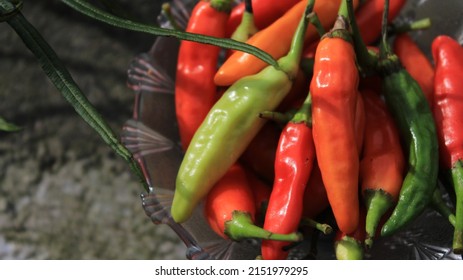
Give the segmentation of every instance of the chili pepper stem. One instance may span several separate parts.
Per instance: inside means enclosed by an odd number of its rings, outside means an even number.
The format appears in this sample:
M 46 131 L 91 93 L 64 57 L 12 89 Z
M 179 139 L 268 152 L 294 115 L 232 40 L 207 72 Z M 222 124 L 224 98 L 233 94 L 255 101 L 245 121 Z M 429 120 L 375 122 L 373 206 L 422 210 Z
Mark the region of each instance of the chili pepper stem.
M 307 217 L 303 217 L 301 220 L 301 224 L 304 225 L 314 228 L 326 235 L 330 234 L 333 232 L 333 228 L 328 224 L 323 224 L 316 221 Z
M 366 190 L 365 193 L 365 202 L 367 210 L 366 223 L 366 235 L 365 244 L 367 248 L 371 248 L 373 241 L 374 236 L 375 238 L 377 228 L 380 221 L 383 216 L 393 205 L 393 201 L 391 195 L 386 192 L 382 190 Z
M 273 233 L 255 225 L 254 224 L 249 214 L 245 212 L 239 211 L 234 211 L 232 214 L 232 219 L 225 223 L 225 234 L 233 240 L 237 241 L 242 240 L 248 238 L 255 238 L 267 240 L 285 241 L 292 242 L 296 242 L 300 241 L 304 238 L 300 233 L 296 233 L 282 234 Z
M 341 260 L 362 260 L 364 255 L 363 247 L 362 244 L 353 238 L 348 236 L 344 236 L 341 240 L 335 242 L 335 249 L 336 259 Z
M 356 52 L 358 61 L 363 73 L 368 73 L 374 69 L 377 62 L 377 56 L 369 52 L 367 47 L 364 42 L 360 33 L 360 30 L 358 26 L 355 18 L 355 14 L 352 0 L 347 0 L 347 7 L 349 22 L 351 27 L 353 44 Z
M 431 25 L 431 19 L 429 18 L 422 18 L 424 19 L 417 20 L 410 23 L 406 23 L 398 25 L 394 24 L 392 24 L 389 28 L 388 32 L 395 34 L 405 33 L 408 32 L 418 30 L 426 29 L 430 27 Z
M 439 188 L 437 187 L 433 194 L 431 202 L 431 207 L 441 215 L 446 218 L 447 218 L 451 225 L 455 227 L 456 221 L 456 220 L 455 216 L 452 211 L 447 205 L 442 198 L 442 194 Z
M 258 32 L 258 29 L 255 24 L 253 11 L 252 10 L 252 4 L 250 0 L 245 0 L 246 8 L 244 12 L 243 13 L 241 22 L 231 36 L 231 39 L 238 40 L 236 41 L 244 42 L 250 38 L 253 35 Z
M 286 123 L 292 118 L 293 114 L 294 113 L 284 113 L 269 111 L 264 111 L 259 114 L 260 119 L 261 118 L 262 118 L 274 121 L 278 123 L 284 124 Z
M 211 7 L 219 11 L 228 12 L 231 10 L 232 5 L 232 1 L 230 0 L 205 0 L 210 2 Z
M 289 51 L 287 55 L 279 59 L 278 62 L 280 69 L 288 75 L 290 80 L 294 80 L 297 72 L 299 68 L 300 59 L 302 55 L 303 49 L 304 44 L 302 43 L 304 40 L 307 27 L 309 23 L 309 18 L 313 10 L 315 0 L 309 0 L 305 10 L 304 15 L 299 23 L 294 36 L 291 42 L 291 46 Z
M 453 183 L 456 196 L 456 206 L 455 215 L 456 219 L 454 235 L 453 240 L 453 249 L 454 253 L 459 254 L 463 254 L 463 162 L 460 158 L 454 165 L 451 170 Z

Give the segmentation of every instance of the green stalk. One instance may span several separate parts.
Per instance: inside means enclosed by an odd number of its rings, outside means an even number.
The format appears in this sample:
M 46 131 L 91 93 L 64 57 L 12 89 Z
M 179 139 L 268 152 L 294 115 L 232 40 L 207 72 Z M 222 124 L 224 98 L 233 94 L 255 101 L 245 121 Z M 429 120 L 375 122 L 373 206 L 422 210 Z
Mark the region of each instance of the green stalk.
M 463 254 L 463 163 L 460 158 L 451 169 L 453 183 L 456 196 L 456 203 L 455 216 L 456 220 L 452 247 L 455 254 Z
M 348 236 L 344 236 L 341 240 L 335 242 L 335 249 L 336 259 L 339 260 L 362 260 L 364 257 L 364 252 L 362 244 L 353 238 Z
M 225 234 L 233 240 L 237 241 L 242 240 L 248 238 L 256 238 L 266 240 L 284 241 L 293 242 L 297 242 L 302 240 L 303 236 L 299 233 L 281 234 L 273 233 L 255 225 L 252 220 L 250 215 L 247 213 L 239 211 L 234 211 L 232 214 L 232 219 L 225 223 Z
M 328 224 L 320 223 L 314 220 L 307 217 L 303 217 L 301 220 L 301 224 L 304 225 L 306 225 L 315 229 L 321 232 L 326 235 L 330 234 L 333 232 L 333 228 L 329 225 Z
M 454 214 L 444 201 L 442 197 L 442 194 L 438 186 L 435 190 L 431 201 L 431 207 L 444 217 L 449 221 L 451 225 L 455 227 L 456 222 L 456 218 Z
M 366 230 L 366 234 L 365 245 L 369 248 L 372 246 L 374 237 L 375 237 L 377 228 L 383 215 L 393 206 L 393 201 L 391 196 L 387 193 L 382 190 L 369 190 L 365 192 L 365 203 L 367 211 L 365 230 Z
M 251 36 L 258 32 L 258 29 L 255 24 L 252 6 L 252 1 L 250 0 L 245 0 L 245 10 L 242 16 L 242 19 L 240 23 L 232 35 L 231 38 L 238 41 L 243 42 L 247 41 Z
M 294 76 L 290 75 L 289 79 L 293 80 L 296 74 L 299 67 L 300 57 L 302 56 L 303 48 L 303 44 L 305 37 L 306 30 L 309 23 L 309 18 L 314 6 L 315 0 L 309 0 L 305 10 L 304 15 L 301 19 L 292 40 L 290 49 L 287 55 L 279 59 L 279 64 L 281 69 L 289 75 L 290 73 L 294 73 Z
M 165 36 L 177 38 L 177 39 L 191 41 L 205 44 L 209 44 L 228 49 L 232 49 L 242 51 L 253 55 L 278 69 L 279 69 L 279 65 L 275 59 L 267 53 L 251 45 L 236 41 L 231 39 L 217 38 L 210 36 L 195 34 L 178 30 L 168 29 L 158 27 L 136 22 L 118 17 L 101 10 L 86 2 L 81 0 L 61 0 L 67 5 L 77 11 L 87 16 L 116 27 L 150 34 L 158 36 Z
M 44 72 L 62 95 L 74 108 L 77 113 L 90 125 L 113 150 L 127 162 L 134 173 L 136 174 L 146 191 L 149 191 L 149 187 L 144 177 L 140 167 L 134 159 L 130 152 L 119 141 L 117 137 L 110 127 L 93 106 L 82 92 L 62 62 L 54 51 L 33 26 L 24 17 L 20 12 L 16 12 L 7 19 L 8 24 L 12 27 L 21 38 L 25 44 L 37 58 Z M 0 14 L 4 15 L 13 12 L 16 8 L 8 1 L 0 0 Z

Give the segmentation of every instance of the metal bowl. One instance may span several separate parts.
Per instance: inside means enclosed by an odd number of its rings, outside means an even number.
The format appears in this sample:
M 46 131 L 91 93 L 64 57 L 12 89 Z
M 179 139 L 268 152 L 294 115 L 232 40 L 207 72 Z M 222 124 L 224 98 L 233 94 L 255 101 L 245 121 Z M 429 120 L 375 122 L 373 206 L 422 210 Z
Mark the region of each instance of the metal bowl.
M 135 94 L 135 100 L 133 116 L 123 127 L 122 140 L 139 162 L 144 172 L 146 180 L 151 187 L 151 192 L 142 196 L 143 205 L 146 213 L 155 224 L 168 224 L 186 245 L 186 259 L 255 259 L 259 254 L 259 242 L 255 240 L 236 242 L 222 239 L 209 228 L 202 214 L 202 203 L 198 206 L 192 218 L 180 225 L 174 222 L 170 215 L 170 205 L 172 201 L 177 172 L 183 156 L 181 149 L 175 114 L 174 91 L 175 73 L 179 40 L 166 37 L 158 37 L 148 52 L 140 54 L 134 58 L 128 71 L 128 84 Z M 390 237 L 377 240 L 371 250 L 366 252 L 365 259 L 461 259 L 461 255 L 454 255 L 451 249 L 453 229 L 445 219 L 432 210 L 427 210 L 405 229 Z M 409 0 L 396 21 L 403 22 L 428 17 L 432 20 L 432 28 L 410 33 L 430 58 L 430 45 L 434 37 L 440 34 L 447 34 L 463 42 L 463 26 L 462 21 L 463 1 L 446 1 L 446 6 L 436 0 Z M 189 14 L 196 1 L 192 0 L 173 0 L 171 4 L 172 14 L 181 26 L 186 26 Z M 334 259 L 333 236 L 329 235 L 319 239 L 316 259 Z M 290 258 L 299 259 L 307 256 L 308 245 L 303 243 L 292 249 Z M 167 19 L 159 15 L 159 24 L 165 28 L 171 28 Z

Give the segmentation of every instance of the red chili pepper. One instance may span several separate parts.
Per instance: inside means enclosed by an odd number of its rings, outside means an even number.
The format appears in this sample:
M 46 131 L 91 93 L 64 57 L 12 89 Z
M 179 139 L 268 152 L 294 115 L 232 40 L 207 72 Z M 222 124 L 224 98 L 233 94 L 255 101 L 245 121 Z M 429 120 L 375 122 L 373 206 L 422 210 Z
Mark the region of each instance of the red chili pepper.
M 275 178 L 265 218 L 264 229 L 274 232 L 283 234 L 295 231 L 298 227 L 302 215 L 303 205 L 303 195 L 312 169 L 315 153 L 313 142 L 312 131 L 310 124 L 310 114 L 311 98 L 309 94 L 305 102 L 290 121 L 285 126 L 282 132 L 279 140 L 275 162 Z M 289 243 L 274 241 L 262 241 L 262 255 L 263 259 L 285 259 L 289 253 L 283 249 Z
M 355 113 L 357 101 L 359 76 L 356 63 L 356 57 L 352 44 L 345 39 L 334 36 L 324 36 L 317 47 L 314 66 L 314 75 L 310 87 L 313 98 L 312 109 L 313 134 L 317 158 L 327 193 L 338 226 L 344 233 L 351 233 L 357 228 L 359 217 L 358 210 L 359 206 L 358 191 L 359 155 L 357 148 L 357 137 L 355 129 Z M 335 31 L 342 36 L 349 36 L 347 30 L 343 28 L 346 24 L 340 16 L 336 24 L 342 28 Z
M 365 89 L 362 92 L 365 105 L 366 121 L 364 143 L 362 157 L 360 164 L 360 181 L 362 194 L 367 210 L 367 215 L 366 228 L 367 236 L 366 245 L 371 247 L 373 238 L 377 230 L 378 225 L 382 217 L 397 201 L 403 181 L 405 168 L 405 159 L 401 144 L 398 130 L 393 119 L 380 95 L 371 90 Z
M 182 41 L 179 50 L 176 75 L 175 90 L 176 115 L 177 117 L 183 150 L 186 150 L 192 137 L 216 100 L 216 96 L 217 90 L 213 80 L 216 71 L 220 48 L 215 46 L 202 44 L 188 41 Z M 231 0 L 223 1 L 217 1 L 213 0 L 209 1 L 202 0 L 197 3 L 192 12 L 186 30 L 188 32 L 212 36 L 221 38 L 225 37 L 226 25 L 229 15 Z
M 394 51 L 402 64 L 412 77 L 418 82 L 430 106 L 433 104 L 434 86 L 434 68 L 430 61 L 424 53 L 407 33 L 403 33 L 396 36 L 394 43 Z
M 301 0 L 294 0 L 274 1 L 270 4 L 268 0 L 253 0 L 252 2 L 254 18 L 255 24 L 258 29 L 262 29 L 266 27 L 272 23 L 280 17 L 294 5 Z M 231 12 L 230 17 L 227 24 L 227 34 L 230 35 L 235 31 L 237 27 L 241 22 L 242 16 L 245 10 L 245 3 L 243 2 L 233 8 Z
M 384 8 L 384 4 L 385 0 L 367 0 L 364 4 L 360 5 L 355 14 L 357 24 L 359 28 L 361 37 L 366 45 L 369 45 L 375 42 L 379 37 L 381 33 L 382 25 L 382 15 Z M 392 22 L 399 13 L 402 8 L 405 4 L 407 0 L 391 0 L 389 6 L 388 22 Z
M 205 203 L 205 216 L 209 224 L 214 231 L 225 239 L 231 239 L 237 241 L 247 238 L 254 238 L 269 239 L 291 241 L 299 241 L 301 238 L 300 234 L 294 232 L 286 234 L 274 234 L 255 225 L 255 211 L 256 211 L 253 193 L 249 184 L 245 170 L 238 164 L 234 164 L 228 171 L 216 184 L 207 195 Z
M 453 242 L 453 249 L 455 253 L 459 254 L 463 253 L 463 79 L 462 75 L 463 71 L 463 47 L 454 39 L 448 36 L 439 36 L 434 39 L 431 47 L 435 65 L 435 75 L 434 86 L 435 92 L 433 106 L 433 112 L 435 120 L 439 142 L 440 161 L 442 166 L 451 173 L 452 181 L 456 197 L 456 221 Z

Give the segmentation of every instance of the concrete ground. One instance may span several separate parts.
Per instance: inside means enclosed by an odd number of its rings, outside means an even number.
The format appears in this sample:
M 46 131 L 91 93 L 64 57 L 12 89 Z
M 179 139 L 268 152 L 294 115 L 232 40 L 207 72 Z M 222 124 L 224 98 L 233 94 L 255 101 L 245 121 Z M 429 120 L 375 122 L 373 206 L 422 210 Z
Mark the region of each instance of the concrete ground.
M 139 196 L 143 189 L 124 161 L 114 153 L 76 113 L 49 81 L 34 57 L 7 23 L 0 23 L 0 116 L 20 126 L 22 130 L 12 133 L 0 133 L 0 259 L 184 259 L 185 249 L 167 227 L 153 225 L 142 209 Z M 25 1 L 22 13 L 36 28 L 54 49 L 67 67 L 82 90 L 119 136 L 124 122 L 131 117 L 134 95 L 126 86 L 126 72 L 131 59 L 139 53 L 149 50 L 155 38 L 151 36 L 111 27 L 88 18 L 74 11 L 60 1 Z M 161 1 L 144 0 L 136 1 L 120 1 L 124 13 L 146 23 L 155 23 Z

